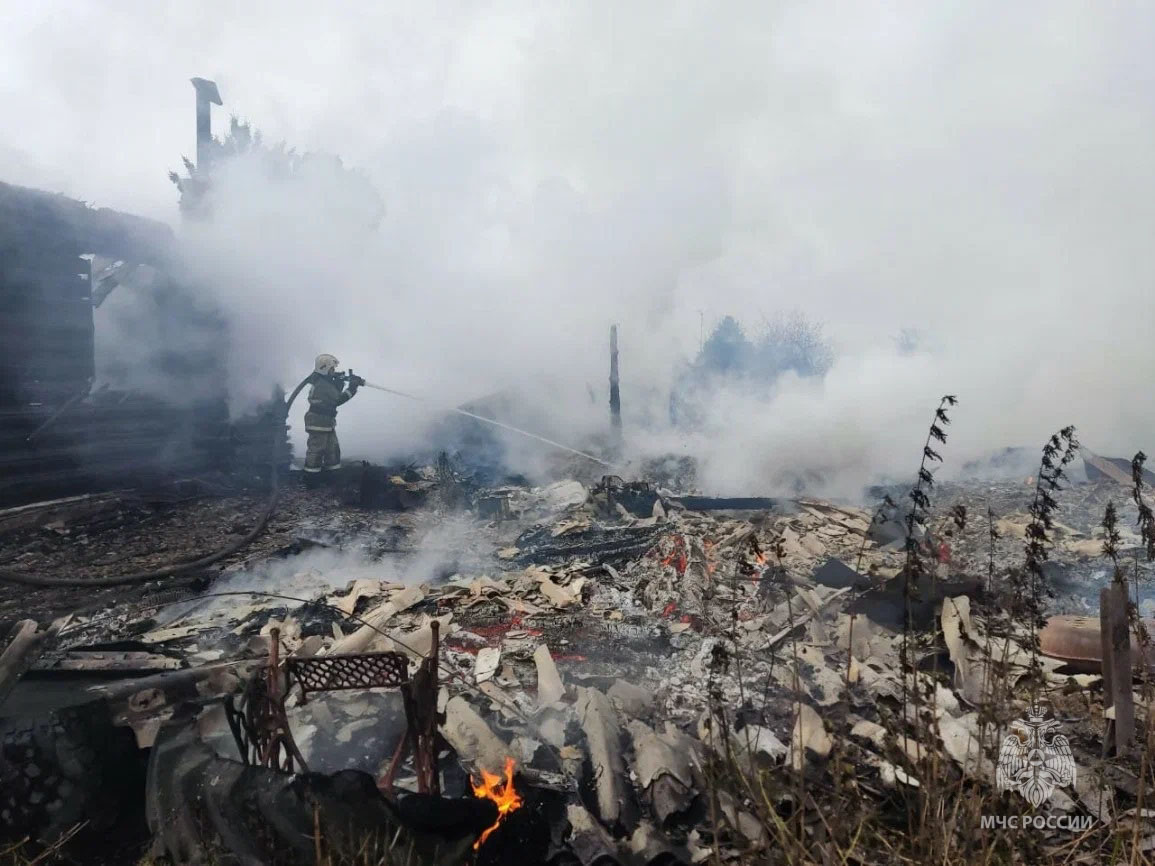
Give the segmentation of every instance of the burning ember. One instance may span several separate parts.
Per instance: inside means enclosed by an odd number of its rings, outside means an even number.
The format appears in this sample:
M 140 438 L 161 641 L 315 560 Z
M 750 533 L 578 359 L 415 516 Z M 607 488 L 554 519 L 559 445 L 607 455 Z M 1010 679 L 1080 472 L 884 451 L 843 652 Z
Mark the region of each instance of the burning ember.
M 673 566 L 679 576 L 683 576 L 688 565 L 688 555 L 686 543 L 684 536 L 678 535 L 672 535 L 673 545 L 671 552 L 660 561 L 665 566 Z
M 489 799 L 497 805 L 499 814 L 496 822 L 482 833 L 473 848 L 477 850 L 500 825 L 505 815 L 519 808 L 522 804 L 522 799 L 515 789 L 513 781 L 514 760 L 507 756 L 504 771 L 504 783 L 501 776 L 482 771 L 482 784 L 478 784 L 471 779 L 472 788 L 475 797 Z

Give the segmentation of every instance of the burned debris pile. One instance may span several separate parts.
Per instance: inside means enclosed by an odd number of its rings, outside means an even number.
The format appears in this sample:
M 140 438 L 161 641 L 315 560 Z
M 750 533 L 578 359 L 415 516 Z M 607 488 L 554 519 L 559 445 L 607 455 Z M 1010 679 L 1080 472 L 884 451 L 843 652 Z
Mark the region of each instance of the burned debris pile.
M 937 850 L 958 863 L 983 848 L 1044 859 L 1064 850 L 1095 863 L 1102 847 L 1129 834 L 1137 852 L 1155 844 L 1142 802 L 1143 771 L 1125 748 L 1103 757 L 1104 702 L 1096 616 L 1073 624 L 1071 613 L 1089 614 L 1105 577 L 1097 510 L 1121 491 L 1109 476 L 1058 491 L 1052 558 L 1060 613 L 1035 647 L 1029 623 L 1009 617 L 1007 570 L 1020 566 L 1031 487 L 1023 481 L 940 487 L 933 515 L 908 544 L 903 513 L 805 498 L 726 500 L 676 494 L 657 480 L 492 487 L 465 484 L 445 464 L 396 470 L 351 465 L 333 490 L 290 500 L 269 541 L 172 603 L 142 598 L 64 620 L 0 709 L 3 834 L 50 844 L 87 820 L 86 834 L 111 826 L 94 804 L 117 765 L 149 768 L 135 793 L 154 857 L 176 862 L 643 863 L 890 862 L 893 851 Z M 1044 799 L 1029 803 L 1006 778 L 1007 736 L 1060 728 L 1077 773 L 1057 778 Z M 996 835 L 982 816 L 1029 813 L 1052 829 L 1033 836 Z M 919 839 L 907 819 L 926 806 L 946 813 L 937 840 Z M 907 572 L 912 545 L 925 565 L 919 576 Z M 1135 713 L 1145 719 L 1149 697 L 1136 690 Z M 24 526 L 24 543 L 53 529 Z M 184 503 L 190 521 L 207 505 Z M 173 518 L 169 533 L 193 529 Z M 29 546 L 29 559 L 53 555 Z M 1152 670 L 1136 659 L 1137 678 Z

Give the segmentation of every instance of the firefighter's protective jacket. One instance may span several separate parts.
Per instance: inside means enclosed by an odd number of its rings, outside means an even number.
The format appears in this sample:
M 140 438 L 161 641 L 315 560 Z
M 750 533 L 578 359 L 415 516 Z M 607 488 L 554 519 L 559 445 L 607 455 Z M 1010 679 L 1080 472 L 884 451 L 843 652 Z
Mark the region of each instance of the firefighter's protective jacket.
M 349 390 L 343 390 L 342 380 L 329 376 L 314 374 L 308 397 L 309 406 L 304 419 L 306 431 L 325 432 L 334 430 L 337 411 L 337 407 L 348 401 L 354 395 Z

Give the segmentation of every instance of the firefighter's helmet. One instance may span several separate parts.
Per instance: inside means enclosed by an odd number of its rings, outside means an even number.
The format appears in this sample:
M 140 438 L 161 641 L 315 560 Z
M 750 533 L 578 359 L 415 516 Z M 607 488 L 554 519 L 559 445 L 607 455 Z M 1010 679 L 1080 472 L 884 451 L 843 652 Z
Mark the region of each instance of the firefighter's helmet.
M 335 356 L 328 354 L 321 354 L 316 357 L 315 364 L 315 372 L 325 375 L 329 375 L 335 372 L 339 365 L 339 361 Z

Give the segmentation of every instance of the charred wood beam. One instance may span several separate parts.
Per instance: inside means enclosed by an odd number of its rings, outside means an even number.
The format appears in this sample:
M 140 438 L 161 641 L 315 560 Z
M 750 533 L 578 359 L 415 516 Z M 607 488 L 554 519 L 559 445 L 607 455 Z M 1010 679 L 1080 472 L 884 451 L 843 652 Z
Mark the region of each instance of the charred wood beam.
M 35 503 L 0 510 L 0 534 L 13 531 L 39 526 L 55 520 L 61 520 L 67 523 L 86 518 L 117 507 L 122 503 L 116 491 L 108 493 L 87 494 Z
M 8 646 L 0 656 L 0 705 L 1 707 L 18 681 L 45 649 L 49 640 L 55 638 L 60 628 L 60 623 L 55 623 L 44 631 L 39 631 L 36 621 L 24 620 L 18 623 L 13 630 Z
M 639 556 L 649 549 L 662 531 L 661 527 L 617 527 L 593 529 L 583 532 L 577 532 L 554 538 L 550 527 L 541 527 L 526 531 L 515 542 L 520 551 L 515 560 L 520 565 L 534 564 L 580 556 L 594 557 L 599 563 L 612 562 Z
M 1113 748 L 1115 754 L 1124 754 L 1134 738 L 1135 714 L 1132 686 L 1133 672 L 1127 606 L 1127 589 L 1124 583 L 1114 582 L 1100 591 L 1100 606 L 1104 693 L 1104 706 L 1108 719 L 1104 745 L 1109 751 Z

